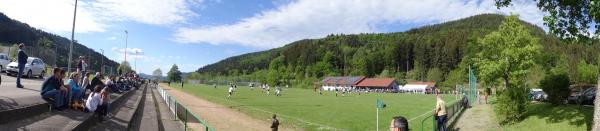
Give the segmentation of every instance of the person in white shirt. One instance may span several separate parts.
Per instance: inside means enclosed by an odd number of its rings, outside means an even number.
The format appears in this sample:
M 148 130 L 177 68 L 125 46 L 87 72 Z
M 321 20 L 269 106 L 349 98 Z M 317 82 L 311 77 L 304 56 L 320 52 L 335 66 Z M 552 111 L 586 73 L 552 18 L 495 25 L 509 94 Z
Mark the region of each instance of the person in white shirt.
M 277 86 L 276 87 L 276 96 L 281 96 L 281 87 Z
M 106 98 L 102 91 L 103 90 L 103 86 L 102 85 L 98 85 L 93 89 L 95 90 L 91 93 L 86 101 L 85 106 L 88 112 L 95 112 L 95 114 L 100 116 L 101 120 L 103 120 L 102 118 L 107 115 L 108 109 L 108 105 L 102 104 L 107 100 Z
M 228 98 L 232 96 L 230 95 L 232 95 L 234 90 L 233 86 L 230 86 L 228 93 Z

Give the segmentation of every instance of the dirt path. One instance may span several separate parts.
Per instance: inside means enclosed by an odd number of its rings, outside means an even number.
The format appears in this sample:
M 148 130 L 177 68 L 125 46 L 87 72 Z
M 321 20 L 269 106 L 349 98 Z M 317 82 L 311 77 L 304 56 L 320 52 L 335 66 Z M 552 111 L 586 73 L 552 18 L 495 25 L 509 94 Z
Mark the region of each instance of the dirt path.
M 496 131 L 501 130 L 501 129 L 497 122 L 495 122 L 494 118 L 496 117 L 492 116 L 493 111 L 493 108 L 488 104 L 474 104 L 471 108 L 467 109 L 457 121 L 456 125 L 453 128 L 453 130 L 472 131 L 479 130 Z
M 270 130 L 270 118 L 260 119 L 256 119 L 249 116 L 245 114 L 222 105 L 211 102 L 192 95 L 179 90 L 173 89 L 167 85 L 161 84 L 161 87 L 174 97 L 181 103 L 188 107 L 190 110 L 209 123 L 209 125 L 215 128 L 215 130 L 219 131 L 223 130 L 224 131 L 242 130 L 253 131 L 265 131 Z M 280 130 L 286 131 L 293 130 L 285 127 L 280 126 Z M 193 129 L 196 130 L 204 130 L 202 129 Z

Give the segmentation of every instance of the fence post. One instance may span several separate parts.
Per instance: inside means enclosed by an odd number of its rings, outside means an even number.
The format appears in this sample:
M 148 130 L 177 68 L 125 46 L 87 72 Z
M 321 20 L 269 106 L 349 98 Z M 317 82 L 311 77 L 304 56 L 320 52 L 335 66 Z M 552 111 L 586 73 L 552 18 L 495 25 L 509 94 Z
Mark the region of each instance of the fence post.
M 177 109 L 178 105 L 176 101 L 175 100 L 174 106 L 175 104 L 174 108 L 175 106 L 175 112 L 174 110 L 175 114 L 176 119 L 178 119 L 178 110 Z
M 186 116 L 184 123 L 184 127 L 186 131 L 187 131 L 187 112 L 188 114 L 187 110 L 185 110 Z
M 432 117 L 432 123 L 433 127 L 432 125 L 432 131 L 436 131 L 436 122 L 435 117 L 438 117 L 434 114 Z

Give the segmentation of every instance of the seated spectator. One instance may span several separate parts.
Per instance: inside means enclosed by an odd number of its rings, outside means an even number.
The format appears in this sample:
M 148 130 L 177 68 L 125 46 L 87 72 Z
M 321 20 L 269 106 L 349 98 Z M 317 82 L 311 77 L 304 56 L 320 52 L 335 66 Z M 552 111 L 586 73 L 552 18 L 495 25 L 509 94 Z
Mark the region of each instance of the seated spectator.
M 116 82 L 115 84 L 115 76 L 111 76 L 107 81 L 106 83 L 106 87 L 110 88 L 110 89 L 112 92 L 121 93 L 117 84 Z
M 41 92 L 42 98 L 48 101 L 52 101 L 53 107 L 54 108 L 58 110 L 63 110 L 67 107 L 64 102 L 65 100 L 65 95 L 67 91 L 67 89 L 62 83 L 62 79 L 64 78 L 65 72 L 66 71 L 59 69 L 61 68 L 54 68 L 53 73 L 53 75 L 47 78 L 42 85 L 42 90 Z
M 94 87 L 95 87 L 99 85 L 101 85 L 103 87 L 105 86 L 103 82 L 102 83 L 103 77 L 100 73 L 101 72 L 96 72 L 95 76 L 92 79 L 89 86 L 87 87 L 90 87 L 86 89 L 89 89 L 92 93 L 94 89 Z
M 104 105 L 105 99 L 103 99 L 108 97 L 103 97 L 106 95 L 103 95 L 103 88 L 105 88 L 101 85 L 97 85 L 88 97 L 85 105 L 87 111 L 91 112 L 95 112 L 96 115 L 100 116 L 100 120 L 103 120 L 103 116 L 106 116 L 108 111 L 108 107 L 105 103 Z
M 69 79 L 67 82 L 69 89 L 70 93 L 69 94 L 70 104 L 74 107 L 81 107 L 81 101 L 83 90 L 80 86 L 78 82 L 79 79 L 80 81 L 80 77 L 79 73 L 75 72 L 72 72 Z
M 83 94 L 82 92 L 82 98 L 87 98 L 85 97 L 87 93 L 86 93 L 89 88 L 93 88 L 94 87 L 90 87 L 90 82 L 89 77 L 91 74 L 92 73 L 87 73 L 82 76 L 83 78 L 82 82 L 80 83 Z

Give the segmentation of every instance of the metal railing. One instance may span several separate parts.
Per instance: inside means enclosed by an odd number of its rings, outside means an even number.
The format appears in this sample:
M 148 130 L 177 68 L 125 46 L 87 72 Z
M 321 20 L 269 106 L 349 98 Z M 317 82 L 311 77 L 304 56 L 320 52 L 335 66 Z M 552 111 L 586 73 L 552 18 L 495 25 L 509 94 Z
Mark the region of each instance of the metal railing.
M 162 98 L 166 103 L 171 113 L 173 113 L 176 120 L 181 120 L 184 124 L 184 130 L 188 130 L 188 123 L 198 123 L 204 126 L 204 130 L 207 131 L 215 131 L 215 129 L 209 126 L 207 122 L 201 119 L 199 116 L 192 112 L 185 106 L 178 102 L 175 98 L 170 95 L 163 89 L 159 86 L 155 85 L 157 90 Z
M 462 102 L 463 97 L 462 97 L 456 101 L 452 102 L 450 105 L 446 106 L 447 119 L 446 124 L 447 125 L 452 122 L 449 121 L 451 120 L 455 121 L 456 120 L 451 118 L 453 118 L 464 109 L 464 106 Z M 433 116 L 433 109 L 431 114 L 424 118 L 421 122 L 421 131 L 425 131 L 425 123 L 428 118 L 431 117 L 432 122 L 431 120 L 432 130 L 435 131 L 436 129 L 436 122 L 437 122 Z

